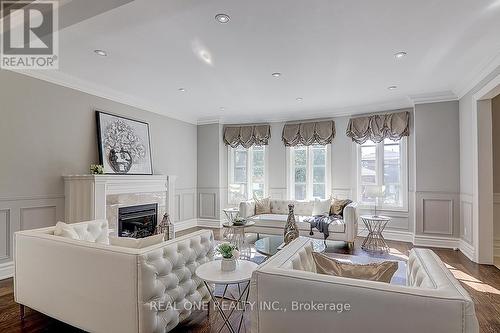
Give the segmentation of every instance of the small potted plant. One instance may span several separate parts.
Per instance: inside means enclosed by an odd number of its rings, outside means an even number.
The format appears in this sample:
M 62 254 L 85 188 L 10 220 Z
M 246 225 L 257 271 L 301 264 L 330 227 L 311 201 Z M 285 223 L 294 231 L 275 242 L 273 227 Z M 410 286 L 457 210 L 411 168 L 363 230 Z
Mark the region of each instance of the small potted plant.
M 90 170 L 91 174 L 104 174 L 104 166 L 99 164 L 91 164 L 90 166 Z
M 232 244 L 226 242 L 221 244 L 217 247 L 217 252 L 221 254 L 223 258 L 222 257 L 221 264 L 221 270 L 224 271 L 234 271 L 236 268 L 236 261 L 239 257 L 240 254 L 236 246 Z

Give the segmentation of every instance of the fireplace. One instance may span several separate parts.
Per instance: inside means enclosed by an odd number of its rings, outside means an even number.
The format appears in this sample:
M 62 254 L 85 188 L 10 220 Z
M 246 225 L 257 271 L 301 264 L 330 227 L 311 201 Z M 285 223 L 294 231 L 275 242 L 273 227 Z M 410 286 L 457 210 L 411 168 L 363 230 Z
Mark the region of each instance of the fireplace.
M 118 210 L 118 237 L 126 237 L 141 238 L 153 235 L 157 224 L 158 210 L 158 205 L 156 202 L 155 204 L 135 205 L 136 206 L 120 207 Z

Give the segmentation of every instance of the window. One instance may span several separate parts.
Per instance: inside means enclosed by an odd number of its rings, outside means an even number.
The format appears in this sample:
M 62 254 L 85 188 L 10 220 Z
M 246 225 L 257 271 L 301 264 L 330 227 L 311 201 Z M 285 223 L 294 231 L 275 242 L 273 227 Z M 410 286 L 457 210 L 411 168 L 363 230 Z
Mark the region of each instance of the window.
M 259 197 L 263 197 L 267 195 L 266 184 L 266 151 L 265 146 L 254 146 L 247 149 L 242 147 L 234 148 L 229 147 L 229 188 L 228 199 L 229 203 L 236 204 L 241 201 L 250 199 L 255 196 Z
M 325 198 L 329 196 L 330 173 L 329 152 L 329 145 L 313 145 L 311 146 L 297 146 L 288 148 L 289 160 L 289 173 L 288 190 L 290 198 L 296 200 L 309 200 L 315 198 Z
M 358 149 L 358 199 L 362 204 L 371 205 L 376 205 L 382 208 L 407 208 L 407 165 L 406 137 L 398 141 L 387 139 L 378 144 L 371 141 L 368 141 L 361 145 L 357 145 Z M 377 188 L 380 193 L 374 194 L 373 188 Z M 378 203 L 376 197 L 379 196 Z

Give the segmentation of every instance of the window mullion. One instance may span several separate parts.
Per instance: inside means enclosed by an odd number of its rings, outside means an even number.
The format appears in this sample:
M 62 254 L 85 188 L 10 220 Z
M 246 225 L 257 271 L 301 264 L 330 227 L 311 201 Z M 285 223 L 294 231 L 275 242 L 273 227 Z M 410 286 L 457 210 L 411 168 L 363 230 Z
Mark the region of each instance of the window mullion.
M 306 193 L 306 200 L 310 200 L 312 197 L 313 181 L 312 172 L 313 174 L 313 170 L 312 163 L 313 165 L 312 156 L 312 146 L 307 146 L 307 175 L 306 182 L 307 186 Z
M 252 183 L 252 177 L 253 171 L 252 167 L 253 165 L 253 160 L 252 147 L 251 147 L 247 149 L 247 195 L 249 199 L 253 198 Z

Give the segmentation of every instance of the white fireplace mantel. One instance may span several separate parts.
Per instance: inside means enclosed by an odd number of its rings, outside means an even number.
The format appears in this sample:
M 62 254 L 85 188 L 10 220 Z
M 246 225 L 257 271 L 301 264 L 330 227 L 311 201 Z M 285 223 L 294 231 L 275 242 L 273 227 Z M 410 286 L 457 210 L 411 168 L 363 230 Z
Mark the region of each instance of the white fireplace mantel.
M 63 176 L 65 187 L 65 221 L 69 223 L 106 218 L 106 199 L 108 195 L 121 194 L 134 194 L 158 192 L 166 192 L 166 199 L 167 211 L 171 216 L 175 216 L 173 210 L 175 206 L 173 201 L 175 197 L 175 184 L 176 176 L 168 175 L 69 175 Z

